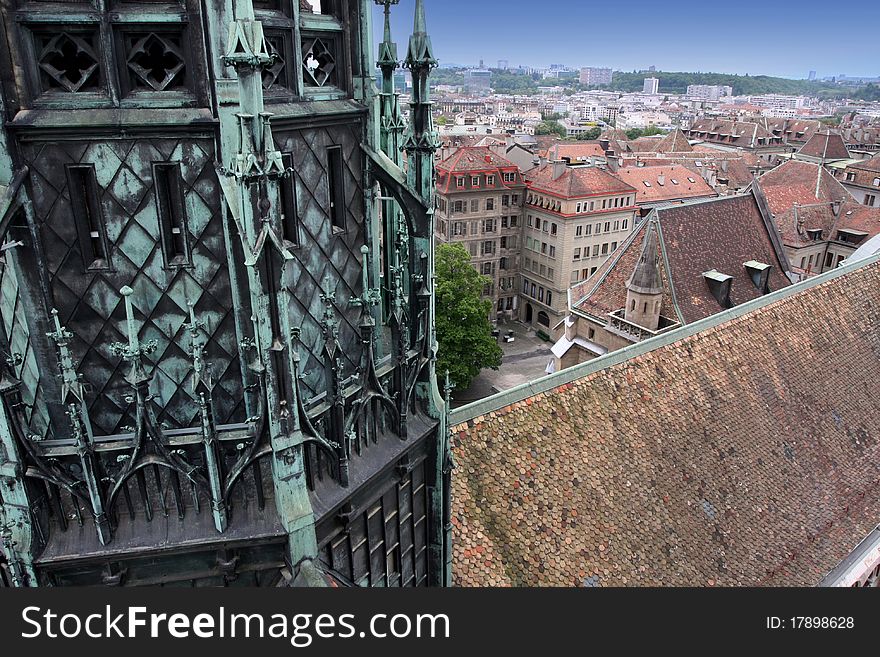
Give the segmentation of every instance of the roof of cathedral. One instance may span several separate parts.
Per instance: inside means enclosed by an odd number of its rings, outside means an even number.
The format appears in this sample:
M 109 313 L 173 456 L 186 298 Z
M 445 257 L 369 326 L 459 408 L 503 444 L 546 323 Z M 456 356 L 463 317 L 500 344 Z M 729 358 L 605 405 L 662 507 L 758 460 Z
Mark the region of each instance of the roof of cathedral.
M 841 135 L 827 132 L 817 132 L 797 151 L 801 155 L 824 159 L 846 159 L 851 158 Z
M 754 299 L 764 294 L 754 284 L 743 263 L 757 261 L 773 266 L 768 280 L 771 290 L 777 290 L 792 284 L 784 272 L 789 268 L 780 242 L 768 218 L 763 217 L 756 191 L 745 194 L 691 202 L 654 210 L 649 217 L 655 218 L 659 227 L 660 265 L 664 291 L 663 314 L 684 323 L 692 323 L 722 310 L 703 277 L 703 273 L 713 269 L 732 277 L 730 296 L 735 306 Z M 626 302 L 626 282 L 636 266 L 645 228 L 651 222 L 645 221 L 640 224 L 594 275 L 571 290 L 572 305 L 576 310 L 599 317 L 624 307 Z
M 456 585 L 719 585 L 812 585 L 818 583 L 877 525 L 880 506 L 880 445 L 875 431 L 880 421 L 880 318 L 880 255 L 865 262 L 843 267 L 685 327 L 453 411 L 453 577 Z M 822 372 L 822 386 L 816 386 L 816 372 Z
M 542 192 L 569 199 L 608 194 L 635 192 L 634 188 L 602 169 L 594 167 L 566 167 L 565 171 L 557 178 L 553 178 L 554 166 L 551 162 L 531 170 L 528 174 L 529 188 L 537 192 Z

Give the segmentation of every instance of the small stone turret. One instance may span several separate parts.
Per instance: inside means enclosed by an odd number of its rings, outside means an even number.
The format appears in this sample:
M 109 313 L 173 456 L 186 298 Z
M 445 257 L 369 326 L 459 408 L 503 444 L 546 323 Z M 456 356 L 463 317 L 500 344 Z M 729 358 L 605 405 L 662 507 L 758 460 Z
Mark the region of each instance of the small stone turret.
M 641 254 L 638 262 L 626 285 L 627 289 L 627 298 L 624 316 L 626 320 L 655 332 L 659 325 L 663 289 L 659 263 L 660 256 L 656 223 L 652 220 L 647 227 L 647 232 L 643 242 Z

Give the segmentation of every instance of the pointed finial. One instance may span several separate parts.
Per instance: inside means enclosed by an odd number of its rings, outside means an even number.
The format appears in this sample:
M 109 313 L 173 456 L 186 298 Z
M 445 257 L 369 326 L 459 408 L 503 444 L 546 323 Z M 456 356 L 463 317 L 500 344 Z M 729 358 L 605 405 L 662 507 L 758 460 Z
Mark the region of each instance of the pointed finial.
M 414 23 L 414 34 L 425 34 L 427 33 L 425 13 L 423 0 L 416 0 Z
M 135 323 L 134 311 L 132 297 L 134 291 L 130 286 L 125 286 L 119 290 L 125 304 L 126 318 L 126 329 L 128 336 L 128 344 L 122 343 L 115 343 L 110 346 L 111 350 L 118 355 L 122 356 L 125 361 L 137 361 L 138 365 L 141 356 L 155 352 L 159 344 L 154 340 L 149 341 L 141 345 L 139 340 L 138 329 Z

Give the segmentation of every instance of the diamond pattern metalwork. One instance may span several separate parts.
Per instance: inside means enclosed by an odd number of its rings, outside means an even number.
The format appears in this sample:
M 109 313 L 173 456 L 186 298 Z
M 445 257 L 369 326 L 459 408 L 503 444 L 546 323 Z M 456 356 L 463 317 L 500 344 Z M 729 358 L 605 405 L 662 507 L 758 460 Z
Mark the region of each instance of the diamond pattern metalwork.
M 157 91 L 163 91 L 183 86 L 185 73 L 185 62 L 181 49 L 181 34 L 161 33 L 149 33 L 145 34 L 126 34 L 126 58 L 128 69 L 134 74 L 131 78 L 132 86 L 136 88 L 147 88 Z
M 324 128 L 294 133 L 276 132 L 279 150 L 293 153 L 293 167 L 302 184 L 296 185 L 301 237 L 301 246 L 293 251 L 295 259 L 288 264 L 285 285 L 293 292 L 290 296 L 291 325 L 302 328 L 302 361 L 303 383 L 313 396 L 324 392 L 324 366 L 321 355 L 323 340 L 320 323 L 324 308 L 320 297 L 326 280 L 335 294 L 344 378 L 354 374 L 359 364 L 361 349 L 358 336 L 359 309 L 348 302 L 361 295 L 361 248 L 365 239 L 364 228 L 363 185 L 361 177 L 362 159 L 356 127 L 350 127 L 346 132 Z M 329 213 L 329 193 L 326 149 L 330 146 L 340 146 L 346 167 L 343 184 L 346 195 L 346 233 L 334 234 Z
M 30 329 L 27 323 L 27 313 L 22 304 L 19 278 L 14 260 L 14 252 L 0 253 L 0 329 L 0 334 L 8 341 L 7 345 L 0 343 L 0 358 L 9 358 L 14 374 L 22 383 L 22 400 L 26 406 L 25 417 L 28 422 L 28 428 L 33 434 L 42 438 L 49 437 L 50 426 L 46 405 L 39 382 L 40 373 Z
M 38 65 L 42 73 L 44 90 L 62 90 L 73 93 L 85 90 L 92 90 L 98 87 L 99 58 L 94 46 L 96 33 L 92 32 L 79 34 L 62 32 L 51 34 L 41 34 L 37 37 L 40 43 L 40 51 L 38 57 Z
M 97 143 L 29 144 L 24 150 L 33 182 L 35 211 L 42 235 L 53 298 L 60 319 L 75 335 L 70 346 L 89 393 L 86 398 L 97 435 L 123 432 L 134 423 L 125 366 L 109 345 L 126 341 L 124 308 L 118 290 L 127 284 L 134 289 L 132 300 L 138 322 L 143 322 L 141 340 L 156 340 L 159 349 L 147 358 L 147 371 L 152 373 L 151 392 L 159 409 L 158 420 L 170 429 L 195 426 L 199 423 L 199 406 L 190 384 L 191 361 L 186 351 L 190 339 L 184 327 L 190 301 L 206 324 L 205 358 L 218 385 L 214 391 L 218 424 L 243 421 L 243 394 L 232 312 L 232 303 L 217 182 L 213 169 L 213 142 L 209 139 L 120 139 Z M 99 191 L 113 263 L 112 271 L 84 272 L 70 210 L 63 165 L 96 162 Z M 191 267 L 166 269 L 161 251 L 151 168 L 154 161 L 180 161 L 192 255 Z

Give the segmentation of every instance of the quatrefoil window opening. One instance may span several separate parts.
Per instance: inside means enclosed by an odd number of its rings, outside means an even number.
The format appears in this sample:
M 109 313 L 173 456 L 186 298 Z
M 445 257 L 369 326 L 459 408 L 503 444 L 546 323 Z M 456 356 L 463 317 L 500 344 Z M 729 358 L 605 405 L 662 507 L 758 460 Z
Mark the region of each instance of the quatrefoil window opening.
M 99 60 L 95 51 L 88 40 L 93 38 L 92 34 L 82 36 L 63 32 L 55 35 L 46 35 L 42 37 L 42 46 L 38 60 L 40 69 L 44 73 L 43 80 L 45 90 L 62 89 L 72 93 L 97 88 L 99 83 Z
M 327 84 L 333 84 L 336 65 L 335 59 L 330 48 L 322 39 L 316 38 L 303 44 L 303 65 L 306 84 L 310 86 L 317 86 L 321 87 Z
M 136 88 L 148 88 L 158 92 L 184 86 L 185 61 L 180 48 L 180 38 L 152 33 L 142 35 L 132 35 L 127 38 L 130 44 L 127 54 L 127 66 L 134 74 L 131 85 Z

